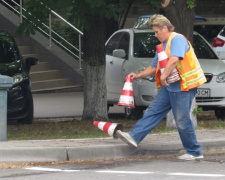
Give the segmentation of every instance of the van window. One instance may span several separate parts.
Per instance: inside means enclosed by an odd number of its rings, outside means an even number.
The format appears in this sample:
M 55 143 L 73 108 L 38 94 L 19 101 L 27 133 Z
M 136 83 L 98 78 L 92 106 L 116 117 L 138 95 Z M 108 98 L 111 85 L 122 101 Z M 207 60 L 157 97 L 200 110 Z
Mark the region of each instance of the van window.
M 122 32 L 115 34 L 109 41 L 106 46 L 105 51 L 106 49 L 106 53 L 107 55 L 111 55 L 113 54 L 113 50 L 117 49 L 119 44 L 119 42 L 121 38 L 121 37 L 123 34 L 123 32 Z
M 160 44 L 159 40 L 156 38 L 153 32 L 149 32 L 147 33 L 135 33 L 134 36 L 134 52 L 133 56 L 139 58 L 153 58 L 155 55 L 156 45 Z
M 118 49 L 124 49 L 126 53 L 127 57 L 128 56 L 129 50 L 129 45 L 130 37 L 128 33 L 124 33 L 121 38 L 121 39 L 119 43 Z

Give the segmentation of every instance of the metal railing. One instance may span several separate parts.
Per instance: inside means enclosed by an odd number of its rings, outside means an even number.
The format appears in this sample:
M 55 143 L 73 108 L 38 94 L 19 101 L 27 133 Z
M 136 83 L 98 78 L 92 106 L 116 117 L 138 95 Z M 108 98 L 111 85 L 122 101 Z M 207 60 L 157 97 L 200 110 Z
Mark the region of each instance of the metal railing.
M 61 16 L 52 10 L 50 10 L 49 19 L 49 24 L 48 26 L 42 22 L 41 24 L 48 29 L 49 32 L 47 32 L 40 27 L 37 27 L 39 30 L 47 36 L 49 37 L 49 46 L 52 46 L 52 40 L 67 51 L 77 58 L 78 58 L 79 62 L 80 70 L 81 68 L 81 63 L 82 59 L 81 58 L 82 54 L 81 45 L 81 37 L 83 34 L 83 32 L 82 32 L 70 23 L 67 21 Z M 77 34 L 78 32 L 78 48 L 71 44 L 69 41 L 65 39 L 60 35 L 52 29 L 52 14 L 54 15 L 61 20 L 67 25 L 73 29 Z M 23 11 L 25 11 L 27 10 L 23 8 L 22 4 L 22 0 L 20 0 L 20 4 L 19 4 L 13 0 L 11 0 L 15 5 L 19 7 L 20 11 L 19 11 L 4 0 L 0 0 L 9 7 L 13 9 L 14 11 L 20 15 L 20 21 L 22 24 L 23 18 L 27 18 L 23 15 Z M 57 39 L 53 38 L 52 33 L 58 37 L 58 38 L 64 42 L 72 49 L 74 49 L 75 52 L 72 51 L 67 47 L 58 41 Z M 31 13 L 28 14 L 31 15 Z M 76 52 L 78 53 L 75 53 Z

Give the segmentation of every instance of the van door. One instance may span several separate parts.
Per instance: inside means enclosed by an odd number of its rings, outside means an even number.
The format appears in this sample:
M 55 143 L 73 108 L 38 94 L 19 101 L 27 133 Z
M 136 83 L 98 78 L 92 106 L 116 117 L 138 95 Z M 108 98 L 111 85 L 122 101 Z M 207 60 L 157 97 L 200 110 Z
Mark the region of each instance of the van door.
M 130 38 L 129 33 L 125 32 L 118 32 L 110 39 L 106 45 L 106 78 L 107 92 L 107 96 L 108 102 L 117 103 L 119 99 L 124 83 L 125 75 L 126 77 L 127 73 L 124 67 L 126 63 L 128 63 L 127 58 L 128 60 L 129 54 L 129 44 Z M 126 53 L 126 57 L 122 58 L 116 57 L 113 56 L 113 51 L 116 49 L 124 49 Z

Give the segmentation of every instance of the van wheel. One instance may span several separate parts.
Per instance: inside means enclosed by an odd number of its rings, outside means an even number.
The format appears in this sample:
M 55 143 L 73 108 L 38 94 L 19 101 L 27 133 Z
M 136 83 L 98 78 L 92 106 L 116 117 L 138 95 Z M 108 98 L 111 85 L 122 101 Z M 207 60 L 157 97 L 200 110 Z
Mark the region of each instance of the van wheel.
M 129 118 L 133 118 L 137 119 L 142 118 L 143 114 L 143 112 L 145 108 L 141 107 L 129 108 L 131 107 L 127 107 L 123 108 L 125 109 L 125 117 L 131 119 Z
M 216 119 L 220 119 L 224 121 L 225 121 L 225 109 L 216 109 L 215 112 L 215 116 L 218 118 Z

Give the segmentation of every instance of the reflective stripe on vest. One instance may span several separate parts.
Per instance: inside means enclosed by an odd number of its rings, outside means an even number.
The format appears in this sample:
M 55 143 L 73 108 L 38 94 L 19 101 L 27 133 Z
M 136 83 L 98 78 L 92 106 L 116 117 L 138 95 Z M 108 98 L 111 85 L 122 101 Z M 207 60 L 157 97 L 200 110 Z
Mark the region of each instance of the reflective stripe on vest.
M 192 75 L 196 73 L 201 70 L 201 68 L 199 65 L 197 68 L 191 71 L 185 73 L 181 75 L 181 78 L 187 78 L 187 77 Z
M 196 87 L 196 86 L 191 87 L 193 86 L 191 85 L 198 83 L 198 87 L 199 86 L 205 82 L 206 82 L 205 79 L 205 78 L 204 74 L 200 75 L 198 78 L 194 79 L 193 79 L 182 84 L 183 88 L 185 88 L 189 87 L 189 89 Z

